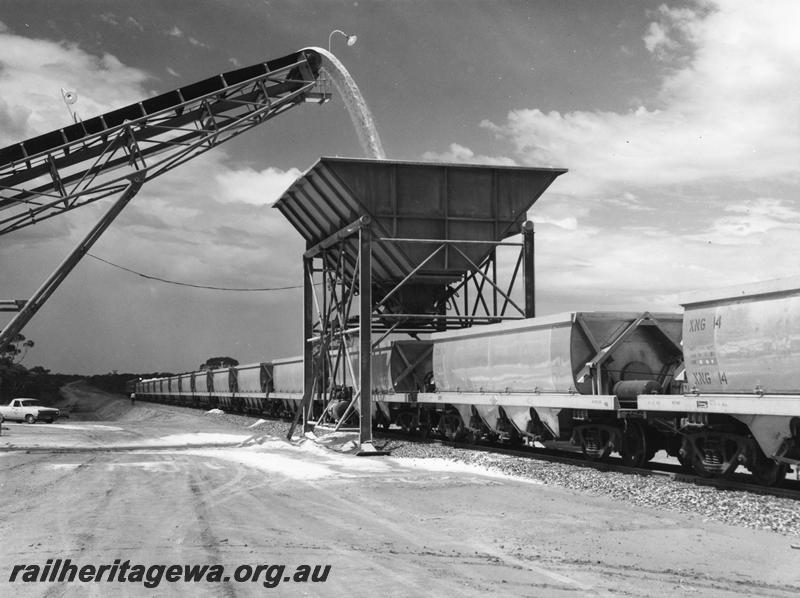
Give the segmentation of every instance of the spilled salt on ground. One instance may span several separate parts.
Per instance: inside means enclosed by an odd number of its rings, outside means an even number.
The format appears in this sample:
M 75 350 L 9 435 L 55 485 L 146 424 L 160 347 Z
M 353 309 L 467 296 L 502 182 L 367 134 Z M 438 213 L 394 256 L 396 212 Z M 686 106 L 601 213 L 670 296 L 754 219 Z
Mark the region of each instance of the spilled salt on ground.
M 119 427 L 99 424 L 66 424 L 58 423 L 52 428 L 48 427 L 48 429 L 57 429 L 80 430 L 94 430 L 117 431 L 123 431 L 124 429 Z
M 313 480 L 330 477 L 333 473 L 330 467 L 301 458 L 295 458 L 274 452 L 266 453 L 260 449 L 245 448 L 241 449 L 214 450 L 210 449 L 193 449 L 183 453 L 229 461 L 270 473 L 280 474 L 292 479 Z
M 423 458 L 397 457 L 391 459 L 402 466 L 412 469 L 448 474 L 470 474 L 518 481 L 540 485 L 541 482 L 504 473 L 492 470 L 480 465 L 470 464 L 439 458 Z
M 199 433 L 191 433 L 177 434 L 160 437 L 144 439 L 138 442 L 144 446 L 148 446 L 169 444 L 184 445 L 203 444 L 220 442 L 232 443 L 245 441 L 249 436 L 242 434 L 235 434 L 213 433 L 197 432 Z
M 188 450 L 184 453 L 216 458 L 236 463 L 272 473 L 283 475 L 288 478 L 304 480 L 331 479 L 342 479 L 356 477 L 366 474 L 378 474 L 392 471 L 395 467 L 385 460 L 365 459 L 332 451 L 311 442 L 304 442 L 293 444 L 268 436 L 262 436 L 259 444 L 240 448 Z
M 292 479 L 303 480 L 337 479 L 342 480 L 370 475 L 377 475 L 397 473 L 403 470 L 438 474 L 445 478 L 451 476 L 470 475 L 535 484 L 539 482 L 494 471 L 479 465 L 455 462 L 438 458 L 400 458 L 386 457 L 364 458 L 329 450 L 311 441 L 303 441 L 298 444 L 293 444 L 271 437 L 265 436 L 260 438 L 260 444 L 224 449 L 191 449 L 186 453 L 235 463 Z

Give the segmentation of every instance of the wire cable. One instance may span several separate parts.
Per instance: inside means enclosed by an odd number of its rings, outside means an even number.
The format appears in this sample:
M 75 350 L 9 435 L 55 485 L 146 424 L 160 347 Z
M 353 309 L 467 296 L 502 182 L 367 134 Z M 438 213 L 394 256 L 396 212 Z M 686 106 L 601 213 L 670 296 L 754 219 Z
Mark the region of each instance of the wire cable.
M 303 285 L 284 286 L 280 287 L 250 288 L 224 287 L 205 285 L 201 285 L 176 281 L 145 274 L 117 264 L 110 261 L 87 252 L 86 255 L 111 266 L 143 278 L 169 284 L 194 288 L 210 290 L 244 292 L 261 292 L 297 289 L 303 288 Z

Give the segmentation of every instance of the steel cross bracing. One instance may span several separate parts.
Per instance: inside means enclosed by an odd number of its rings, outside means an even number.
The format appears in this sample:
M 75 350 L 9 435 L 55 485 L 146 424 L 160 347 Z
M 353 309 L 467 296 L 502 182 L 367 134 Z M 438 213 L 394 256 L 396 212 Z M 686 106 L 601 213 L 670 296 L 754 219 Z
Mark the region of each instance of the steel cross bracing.
M 257 125 L 270 119 L 304 101 L 324 102 L 331 97 L 324 83 L 318 80 L 321 56 L 312 50 L 303 50 L 292 55 L 228 72 L 25 141 L 0 149 L 0 235 L 13 231 L 112 195 L 119 196 L 87 235 L 28 300 L 0 300 L 0 311 L 19 311 L 0 332 L 0 346 L 7 344 L 20 332 L 145 183 Z
M 304 351 L 305 393 L 295 423 L 289 433 L 290 439 L 301 417 L 304 431 L 324 426 L 338 432 L 357 418 L 361 452 L 371 453 L 373 396 L 371 362 L 372 353 L 395 335 L 406 335 L 416 338 L 421 334 L 505 320 L 516 320 L 534 316 L 533 295 L 533 226 L 527 221 L 522 228 L 522 243 L 494 241 L 403 239 L 376 236 L 370 217 L 363 216 L 308 250 L 303 257 L 304 283 Z M 448 247 L 465 258 L 470 267 L 458 279 L 440 285 L 440 296 L 428 313 L 417 312 L 393 300 L 406 287 L 420 281 L 425 263 Z M 437 243 L 430 254 L 400 280 L 387 285 L 385 281 L 377 281 L 372 270 L 372 249 L 377 243 Z M 497 249 L 501 246 L 518 247 L 519 252 L 510 280 L 501 282 L 498 276 Z M 472 243 L 491 245 L 492 249 L 479 265 L 469 260 L 461 248 Z M 400 352 L 406 369 L 397 377 L 417 376 L 415 366 L 426 354 L 412 360 Z M 511 296 L 520 277 L 524 288 L 521 307 Z M 424 381 L 417 380 L 417 385 L 422 388 Z M 515 314 L 506 316 L 510 307 Z
M 143 175 L 146 182 L 172 169 L 304 101 L 323 102 L 331 98 L 326 82 L 319 79 L 320 56 L 307 50 L 275 60 L 231 71 L 25 141 L 0 149 L 0 235 L 13 231 L 123 191 L 132 174 Z

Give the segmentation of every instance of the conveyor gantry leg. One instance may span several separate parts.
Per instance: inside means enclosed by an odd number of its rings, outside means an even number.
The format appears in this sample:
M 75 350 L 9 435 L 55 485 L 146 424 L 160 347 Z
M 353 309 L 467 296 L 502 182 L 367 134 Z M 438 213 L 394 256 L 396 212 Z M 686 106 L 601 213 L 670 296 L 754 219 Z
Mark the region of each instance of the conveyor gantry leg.
M 118 199 L 77 246 L 73 250 L 24 305 L 0 333 L 0 346 L 4 346 L 11 342 L 38 311 L 105 231 L 129 202 L 139 191 L 144 181 L 144 174 L 138 174 L 130 176 L 130 181 Z

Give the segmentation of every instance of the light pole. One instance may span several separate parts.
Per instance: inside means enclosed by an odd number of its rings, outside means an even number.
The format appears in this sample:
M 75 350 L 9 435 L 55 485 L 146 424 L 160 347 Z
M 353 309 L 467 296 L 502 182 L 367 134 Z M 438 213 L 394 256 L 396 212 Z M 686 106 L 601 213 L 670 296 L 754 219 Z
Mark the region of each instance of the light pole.
M 78 99 L 77 93 L 72 91 L 65 90 L 64 88 L 61 88 L 61 92 L 63 100 L 73 120 L 73 122 L 77 124 L 78 121 L 76 112 L 69 106 L 76 103 Z
M 337 29 L 330 33 L 328 43 L 328 51 L 331 52 L 331 47 L 332 37 L 337 33 L 342 35 L 347 38 L 347 45 L 352 46 L 356 43 L 357 39 L 357 35 L 349 35 L 341 30 Z

